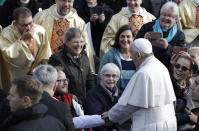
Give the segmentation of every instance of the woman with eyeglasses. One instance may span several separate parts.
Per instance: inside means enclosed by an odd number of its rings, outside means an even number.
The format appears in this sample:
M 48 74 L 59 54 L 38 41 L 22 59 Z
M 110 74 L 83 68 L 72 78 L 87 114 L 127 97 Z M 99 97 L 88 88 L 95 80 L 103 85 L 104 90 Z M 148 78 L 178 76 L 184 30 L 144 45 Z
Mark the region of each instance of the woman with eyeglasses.
M 140 38 L 144 38 L 149 39 L 153 46 L 153 52 L 157 59 L 158 58 L 168 69 L 170 66 L 170 60 L 173 50 L 174 47 L 177 46 L 181 46 L 181 47 L 185 46 L 185 37 L 184 33 L 179 30 L 178 27 L 177 22 L 179 18 L 179 10 L 178 6 L 175 2 L 169 1 L 163 5 L 160 11 L 160 17 L 155 21 L 144 24 L 137 34 L 135 39 Z
M 119 97 L 118 90 L 116 84 L 119 79 L 120 75 L 120 70 L 116 64 L 112 63 L 108 63 L 106 64 L 105 65 L 104 64 L 99 73 L 101 80 L 99 84 L 95 87 L 88 91 L 86 98 L 86 114 L 91 115 L 97 114 L 101 115 L 103 112 L 107 111 L 113 106 L 117 103 Z M 114 127 L 115 126 L 107 127 L 101 126 L 103 127 L 94 128 L 94 131 L 112 131 Z
M 181 51 L 181 55 L 178 55 L 178 58 L 177 58 L 175 63 L 173 63 L 171 77 L 172 82 L 175 94 L 177 99 L 176 102 L 176 109 L 175 107 L 177 122 L 178 126 L 178 130 L 180 130 L 181 127 L 186 124 L 189 123 L 193 122 L 194 115 L 189 110 L 187 107 L 187 99 L 190 92 L 190 81 L 189 81 L 192 75 L 193 69 L 194 64 L 190 56 L 188 54 L 184 53 L 183 55 Z
M 54 66 L 61 66 L 64 68 L 63 70 L 67 77 L 70 79 L 69 88 L 68 87 L 69 92 L 77 96 L 79 101 L 79 103 L 83 105 L 83 107 L 85 106 L 85 102 L 86 92 L 91 88 L 95 86 L 95 84 L 93 76 L 91 72 L 88 56 L 84 50 L 85 46 L 85 41 L 84 36 L 82 32 L 79 28 L 69 28 L 65 33 L 64 43 L 57 52 L 52 55 L 49 60 L 48 63 Z
M 104 55 L 99 68 L 98 75 L 98 83 L 102 82 L 101 81 L 101 77 L 100 73 L 103 66 L 108 63 L 112 63 L 116 64 L 119 68 L 121 73 L 119 77 L 119 79 L 117 83 L 117 88 L 118 86 L 120 94 L 122 93 L 129 81 L 135 72 L 136 68 L 133 61 L 130 56 L 130 46 L 133 42 L 134 37 L 133 36 L 133 32 L 131 26 L 127 25 L 124 25 L 120 27 L 115 36 L 115 42 L 111 49 Z

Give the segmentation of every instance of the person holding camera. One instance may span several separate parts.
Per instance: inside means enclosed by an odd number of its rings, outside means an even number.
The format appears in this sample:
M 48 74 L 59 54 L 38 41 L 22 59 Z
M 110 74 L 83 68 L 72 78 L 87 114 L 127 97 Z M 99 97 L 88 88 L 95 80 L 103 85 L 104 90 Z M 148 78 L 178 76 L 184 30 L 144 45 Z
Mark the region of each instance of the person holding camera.
M 100 0 L 84 0 L 86 4 L 82 6 L 81 7 L 81 8 L 77 10 L 78 15 L 87 23 L 91 22 L 90 23 L 90 28 L 92 41 L 96 56 L 100 57 L 99 56 L 99 52 L 100 44 L 104 30 L 105 30 L 106 26 L 110 20 L 113 14 L 113 10 L 103 2 Z
M 173 49 L 175 46 L 179 46 L 183 47 L 185 44 L 185 37 L 184 33 L 179 30 L 178 29 L 177 23 L 176 23 L 179 17 L 179 10 L 178 5 L 174 2 L 169 1 L 162 6 L 160 13 L 160 17 L 155 21 L 144 24 L 138 33 L 135 39 L 140 38 L 145 38 L 150 40 L 153 46 L 153 51 L 155 56 L 168 68 L 170 67 L 170 60 L 173 50 Z

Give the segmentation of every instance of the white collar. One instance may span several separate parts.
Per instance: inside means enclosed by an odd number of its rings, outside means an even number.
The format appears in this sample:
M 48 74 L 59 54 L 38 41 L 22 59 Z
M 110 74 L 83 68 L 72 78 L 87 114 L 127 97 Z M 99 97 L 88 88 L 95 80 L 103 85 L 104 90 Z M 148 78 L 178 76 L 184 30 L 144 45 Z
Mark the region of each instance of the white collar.
M 128 61 L 132 61 L 132 59 L 131 58 L 125 59 L 121 54 L 120 52 L 120 58 L 123 60 Z
M 126 13 L 132 15 L 133 14 L 142 15 L 143 10 L 142 10 L 141 6 L 139 9 L 136 13 L 132 13 L 129 9 L 127 5 L 126 9 Z
M 61 18 L 65 18 L 66 19 L 73 14 L 72 13 L 71 10 L 67 15 L 63 16 L 59 15 L 59 13 L 57 11 L 57 6 L 54 10 L 57 17 Z
M 199 0 L 195 0 L 196 3 L 199 4 Z
M 148 63 L 148 61 L 149 61 L 154 58 L 154 55 L 147 57 L 141 64 L 138 68 L 139 69 L 144 66 L 144 65 Z
M 88 5 L 88 7 L 93 8 L 97 6 L 98 4 L 97 3 L 94 5 Z
M 31 1 L 29 0 L 21 0 L 19 1 L 23 4 L 27 4 Z

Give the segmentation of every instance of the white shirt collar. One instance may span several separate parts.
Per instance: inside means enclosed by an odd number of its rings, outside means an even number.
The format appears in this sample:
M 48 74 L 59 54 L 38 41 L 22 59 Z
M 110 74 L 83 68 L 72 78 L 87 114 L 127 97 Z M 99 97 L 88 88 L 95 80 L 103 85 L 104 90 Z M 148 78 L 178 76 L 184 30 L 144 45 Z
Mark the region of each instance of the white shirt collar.
M 72 13 L 71 10 L 67 15 L 63 16 L 59 15 L 59 13 L 57 11 L 57 6 L 54 10 L 57 17 L 61 18 L 65 18 L 66 19 L 73 14 Z
M 128 61 L 132 61 L 132 59 L 131 58 L 125 59 L 121 54 L 120 52 L 120 58 L 123 60 Z
M 142 10 L 141 6 L 138 11 L 139 12 L 133 13 L 129 10 L 128 5 L 126 8 L 126 13 L 132 15 L 133 14 L 142 15 L 143 10 Z
M 27 4 L 31 1 L 29 0 L 20 0 L 20 2 L 24 4 Z
M 144 66 L 144 65 L 148 63 L 148 61 L 149 61 L 154 58 L 154 55 L 147 57 L 141 64 L 138 68 L 137 70 Z

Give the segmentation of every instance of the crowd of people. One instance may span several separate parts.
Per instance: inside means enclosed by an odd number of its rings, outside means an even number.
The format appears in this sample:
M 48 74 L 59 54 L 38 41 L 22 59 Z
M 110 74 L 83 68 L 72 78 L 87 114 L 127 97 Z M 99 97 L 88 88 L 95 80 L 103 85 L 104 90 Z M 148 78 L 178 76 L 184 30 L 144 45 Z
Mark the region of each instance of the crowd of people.
M 199 0 L 81 0 L 0 0 L 0 51 L 0 131 L 101 131 L 199 131 L 199 126 L 199 7 Z

